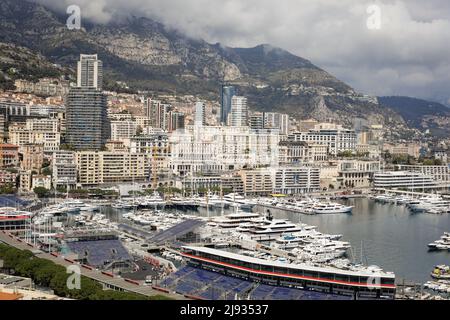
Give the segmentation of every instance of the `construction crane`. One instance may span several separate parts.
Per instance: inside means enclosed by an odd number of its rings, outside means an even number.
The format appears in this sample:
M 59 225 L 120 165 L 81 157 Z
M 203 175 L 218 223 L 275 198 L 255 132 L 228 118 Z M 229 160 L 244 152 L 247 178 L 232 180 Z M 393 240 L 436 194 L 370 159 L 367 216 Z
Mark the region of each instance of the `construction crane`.
M 152 172 L 152 189 L 155 190 L 157 189 L 158 181 L 158 163 L 157 165 L 158 148 L 157 146 L 153 146 L 152 149 L 152 164 L 151 168 Z

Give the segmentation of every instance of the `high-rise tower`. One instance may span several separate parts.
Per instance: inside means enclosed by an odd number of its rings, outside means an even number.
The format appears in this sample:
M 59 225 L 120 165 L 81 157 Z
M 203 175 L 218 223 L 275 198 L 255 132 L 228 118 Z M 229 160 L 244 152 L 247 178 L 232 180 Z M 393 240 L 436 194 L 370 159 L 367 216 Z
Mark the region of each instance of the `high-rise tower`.
M 233 96 L 231 100 L 231 126 L 248 126 L 248 115 L 247 98 L 240 96 Z
M 228 115 L 230 114 L 231 110 L 231 100 L 234 95 L 236 95 L 236 88 L 233 86 L 226 85 L 222 85 L 221 92 L 221 104 L 220 121 L 221 123 L 226 125 L 228 121 Z
M 78 63 L 78 68 L 77 87 L 70 88 L 67 98 L 66 105 L 66 140 L 75 150 L 98 150 L 102 148 L 110 136 L 110 127 L 107 115 L 107 100 L 106 96 L 102 91 L 102 68 L 101 61 L 97 59 L 97 55 L 85 55 L 81 54 Z
M 102 61 L 98 59 L 97 54 L 91 54 L 89 55 L 85 54 L 81 54 L 80 59 L 77 64 L 77 87 L 92 87 L 97 89 L 102 90 L 103 78 L 103 70 Z

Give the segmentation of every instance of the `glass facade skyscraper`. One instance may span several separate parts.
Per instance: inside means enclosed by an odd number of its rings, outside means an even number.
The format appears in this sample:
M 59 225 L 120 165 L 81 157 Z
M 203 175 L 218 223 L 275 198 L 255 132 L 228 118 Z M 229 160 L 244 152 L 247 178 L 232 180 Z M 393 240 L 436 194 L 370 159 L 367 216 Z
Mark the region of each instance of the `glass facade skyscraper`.
M 236 95 L 236 88 L 233 86 L 226 85 L 222 85 L 221 90 L 221 106 L 220 121 L 221 123 L 226 125 L 227 123 L 229 113 L 230 115 L 231 109 L 231 100 L 234 95 Z

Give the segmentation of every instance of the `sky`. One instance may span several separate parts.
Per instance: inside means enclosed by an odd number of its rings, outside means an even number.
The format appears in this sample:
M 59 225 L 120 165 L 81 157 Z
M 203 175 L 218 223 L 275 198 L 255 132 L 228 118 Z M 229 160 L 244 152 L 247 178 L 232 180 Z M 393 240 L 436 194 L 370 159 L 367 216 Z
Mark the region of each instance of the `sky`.
M 238 47 L 251 47 L 261 44 L 270 44 L 287 50 L 308 60 L 339 78 L 361 92 L 372 95 L 404 95 L 428 99 L 450 104 L 450 1 L 444 0 L 168 0 L 34 0 L 64 13 L 69 5 L 76 4 L 80 6 L 82 19 L 92 20 L 99 23 L 106 23 L 130 14 L 152 18 L 195 38 L 201 38 L 211 43 L 219 42 L 225 46 Z

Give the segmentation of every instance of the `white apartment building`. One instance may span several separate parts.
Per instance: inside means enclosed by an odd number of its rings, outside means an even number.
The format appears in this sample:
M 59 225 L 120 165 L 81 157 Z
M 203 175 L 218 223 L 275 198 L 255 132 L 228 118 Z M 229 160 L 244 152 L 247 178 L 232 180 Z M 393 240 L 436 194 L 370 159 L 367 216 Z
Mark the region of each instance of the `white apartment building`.
M 278 129 L 280 130 L 280 134 L 287 135 L 289 134 L 289 128 L 290 130 L 289 121 L 289 116 L 288 114 L 284 114 L 272 112 L 265 112 L 264 115 L 264 128 L 270 129 L 268 128 Z
M 133 116 L 133 118 L 135 122 L 138 127 L 143 128 L 148 127 L 150 124 L 150 119 L 148 117 L 144 116 Z
M 420 145 L 416 143 L 402 144 L 398 144 L 384 143 L 383 146 L 383 151 L 389 152 L 390 154 L 395 155 L 407 155 L 411 156 L 415 158 L 419 158 L 421 146 Z
M 123 141 L 124 139 L 128 139 L 132 137 L 136 134 L 137 127 L 137 123 L 135 121 L 131 120 L 112 120 L 114 121 L 110 121 L 111 129 L 111 140 L 116 141 Z
M 412 172 L 416 172 L 433 177 L 434 180 L 439 181 L 446 182 L 450 182 L 450 169 L 449 165 L 396 165 L 397 170 Z
M 303 141 L 297 141 L 285 140 L 279 142 L 279 164 L 295 164 L 316 162 L 323 161 L 327 160 L 328 156 L 327 150 L 327 146 L 319 144 L 310 144 Z
M 32 131 L 42 131 L 55 132 L 59 132 L 59 121 L 56 119 L 27 119 L 26 124 L 26 129 Z
M 371 159 L 379 159 L 381 155 L 381 147 L 380 145 L 372 144 L 357 144 L 356 147 L 356 151 L 357 153 L 366 155 Z
M 283 166 L 272 170 L 274 170 L 274 192 L 282 194 L 297 194 L 315 192 L 320 191 L 320 168 L 310 167 Z
M 313 162 L 326 161 L 328 158 L 328 148 L 326 145 L 320 144 L 314 144 L 312 143 L 307 145 L 309 145 L 309 150 L 310 158 Z
M 202 126 L 206 125 L 206 112 L 205 103 L 201 102 L 197 102 L 195 106 L 194 125 L 198 126 Z
M 169 127 L 170 117 L 170 111 L 172 111 L 172 105 L 163 103 L 161 101 L 153 100 L 149 98 L 146 102 L 145 111 L 145 115 L 149 120 L 149 126 L 155 128 L 159 128 L 167 131 Z
M 285 140 L 279 142 L 279 164 L 296 164 L 308 162 L 311 162 L 311 158 L 310 149 L 308 143 L 301 141 L 293 141 Z
M 249 124 L 252 129 L 280 129 L 280 134 L 285 135 L 289 135 L 290 126 L 289 117 L 287 114 L 283 114 L 274 112 L 254 112 L 249 118 Z
M 32 178 L 32 183 L 31 190 L 33 190 L 40 187 L 49 190 L 51 189 L 51 176 L 49 175 L 33 175 Z
M 122 182 L 143 181 L 148 181 L 150 176 L 150 160 L 148 154 L 143 154 L 124 152 L 81 151 L 75 153 L 76 157 L 76 162 L 78 174 L 78 183 L 82 185 L 114 184 Z
M 103 82 L 103 68 L 102 61 L 98 59 L 97 54 L 80 54 L 80 59 L 77 63 L 77 87 L 92 87 L 101 90 Z
M 357 140 L 355 130 L 345 129 L 340 125 L 329 123 L 321 123 L 314 126 L 314 129 L 312 129 L 307 132 L 297 132 L 292 135 L 295 141 L 304 141 L 308 143 L 326 145 L 328 149 L 328 154 L 336 156 L 341 152 L 348 151 L 355 151 Z
M 28 144 L 44 144 L 44 152 L 53 152 L 59 150 L 60 144 L 60 140 L 59 121 L 56 119 L 27 119 L 26 123 L 14 123 L 9 128 L 9 140 L 11 144 L 19 145 L 20 146 Z
M 437 187 L 437 183 L 432 176 L 424 175 L 420 173 L 415 172 L 401 171 L 388 171 L 384 172 L 380 172 L 374 173 L 373 180 L 375 188 L 398 189 L 415 190 L 419 190 L 432 189 Z
M 247 126 L 248 124 L 249 115 L 248 113 L 247 98 L 240 96 L 233 96 L 231 99 L 231 111 L 230 115 L 231 119 L 229 124 L 232 126 Z
M 77 166 L 75 160 L 75 153 L 70 151 L 57 151 L 53 153 L 52 160 L 52 183 L 55 188 L 61 187 L 71 189 L 75 188 L 77 183 Z
M 239 175 L 240 175 L 243 182 L 243 190 L 246 195 L 268 195 L 272 193 L 274 188 L 273 185 L 273 172 L 268 168 L 260 168 L 262 169 L 250 170 L 243 170 L 239 171 Z
M 273 193 L 284 194 L 300 194 L 320 191 L 320 169 L 315 167 L 297 166 L 281 166 L 279 167 L 263 168 L 252 170 L 241 170 L 239 173 L 242 179 L 244 186 L 244 191 L 246 194 L 259 195 L 265 195 Z
M 232 170 L 239 170 L 245 167 L 251 168 L 259 166 L 276 166 L 278 163 L 278 149 L 279 137 L 278 130 L 262 130 L 254 131 L 247 127 L 189 126 L 184 130 L 180 130 L 171 134 L 169 140 L 171 151 L 170 164 L 170 168 L 176 173 L 183 175 L 190 173 L 200 172 L 205 173 L 217 173 Z
M 27 193 L 28 192 L 32 191 L 32 171 L 30 170 L 21 170 L 19 176 L 19 192 Z
M 162 132 L 145 135 L 137 136 L 130 139 L 130 153 L 144 154 L 148 155 L 149 159 L 151 163 L 151 172 L 158 171 L 156 172 L 161 173 L 167 170 L 170 156 L 170 152 L 169 139 L 167 133 Z

